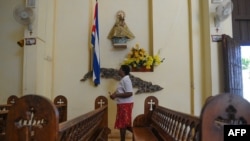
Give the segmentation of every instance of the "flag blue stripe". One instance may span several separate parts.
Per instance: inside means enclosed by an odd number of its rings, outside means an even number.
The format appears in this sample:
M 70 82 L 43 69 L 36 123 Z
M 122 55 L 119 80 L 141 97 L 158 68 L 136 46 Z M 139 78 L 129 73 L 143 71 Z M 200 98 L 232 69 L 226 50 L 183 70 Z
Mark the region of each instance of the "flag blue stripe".
M 95 85 L 101 84 L 100 83 L 100 55 L 99 38 L 99 31 L 98 14 L 98 2 L 96 1 L 94 17 L 94 20 L 92 28 L 91 42 L 93 49 L 93 80 Z

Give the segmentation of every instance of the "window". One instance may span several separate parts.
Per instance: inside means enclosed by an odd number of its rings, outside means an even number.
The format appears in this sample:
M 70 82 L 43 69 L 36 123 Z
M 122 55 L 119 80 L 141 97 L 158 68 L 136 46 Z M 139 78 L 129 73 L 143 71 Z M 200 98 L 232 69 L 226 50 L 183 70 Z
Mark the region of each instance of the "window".
M 250 46 L 241 46 L 241 51 L 242 73 L 243 89 L 243 97 L 249 101 L 250 103 Z

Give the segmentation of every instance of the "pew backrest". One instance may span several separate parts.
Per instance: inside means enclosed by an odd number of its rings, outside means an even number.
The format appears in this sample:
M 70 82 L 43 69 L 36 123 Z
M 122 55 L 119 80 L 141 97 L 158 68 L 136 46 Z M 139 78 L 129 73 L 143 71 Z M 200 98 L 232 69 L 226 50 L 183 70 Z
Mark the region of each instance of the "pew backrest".
M 18 99 L 19 98 L 15 95 L 12 95 L 8 97 L 7 102 L 6 104 L 1 104 L 0 107 L 0 111 L 8 111 L 10 109 L 11 105 L 15 103 Z
M 67 112 L 68 114 L 67 110 L 68 104 L 67 99 L 66 97 L 62 95 L 59 95 L 54 98 L 54 103 L 56 106 L 58 110 L 59 114 L 59 123 L 63 122 L 67 120 Z
M 151 122 L 151 118 L 153 111 L 158 104 L 159 103 L 157 98 L 154 96 L 148 96 L 144 101 L 144 113 L 136 116 L 136 117 L 133 122 L 133 126 L 136 127 L 147 127 L 149 126 Z
M 10 95 L 12 96 L 9 96 L 7 100 L 7 104 L 11 105 L 15 103 L 18 99 L 19 98 L 15 95 Z
M 201 140 L 204 141 L 220 141 L 224 139 L 224 125 L 239 125 L 250 124 L 250 103 L 242 97 L 238 95 L 234 94 L 227 93 L 223 93 L 217 95 L 210 98 L 209 99 L 203 107 L 201 114 Z
M 6 138 L 7 141 L 14 141 L 25 140 L 32 141 L 30 140 L 43 141 L 56 141 L 58 137 L 57 133 L 59 126 L 58 110 L 57 109 L 53 103 L 48 99 L 42 96 L 34 95 L 26 95 L 24 96 L 19 98 L 11 107 L 11 108 L 8 113 L 7 119 Z

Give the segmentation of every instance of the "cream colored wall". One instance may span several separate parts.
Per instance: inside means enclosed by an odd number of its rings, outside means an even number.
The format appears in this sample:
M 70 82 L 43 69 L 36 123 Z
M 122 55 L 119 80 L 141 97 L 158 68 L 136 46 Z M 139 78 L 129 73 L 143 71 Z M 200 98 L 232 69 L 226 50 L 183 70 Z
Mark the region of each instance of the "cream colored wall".
M 191 101 L 190 97 L 191 93 L 190 88 L 190 83 L 191 79 L 190 74 L 190 54 L 189 49 L 190 45 L 189 32 L 188 2 L 188 1 L 183 0 L 172 3 L 170 1 L 154 0 L 153 3 L 153 46 L 155 54 L 159 50 L 161 50 L 161 56 L 166 58 L 166 61 L 161 65 L 157 67 L 152 75 L 155 75 L 149 79 L 156 80 L 155 83 L 158 83 L 165 88 L 156 95 L 160 100 L 160 104 L 168 107 L 177 109 L 181 111 L 188 111 L 190 114 L 191 106 Z
M 22 91 L 22 73 L 23 49 L 17 45 L 17 41 L 21 40 L 23 37 L 24 31 L 23 26 L 16 22 L 13 16 L 13 10 L 16 5 L 21 3 L 20 1 L 14 0 L 4 1 L 6 0 L 0 0 L 0 10 L 1 8 L 0 17 L 0 51 L 0 103 L 6 103 L 7 101 L 8 96 L 13 95 L 21 95 Z
M 223 80 L 222 76 L 223 72 L 222 52 L 221 43 L 211 42 L 210 41 L 211 63 L 211 69 L 212 91 L 212 95 L 214 95 L 219 92 L 222 92 L 223 90 Z M 214 27 L 214 22 L 213 18 L 214 14 L 210 14 L 210 33 L 211 35 L 215 35 L 226 34 L 232 37 L 232 19 L 230 15 L 225 21 L 224 21 L 219 24 L 221 24 L 219 29 L 217 33 L 216 30 Z M 214 13 L 215 11 L 215 9 L 218 4 L 212 4 L 210 3 L 209 7 L 209 11 L 210 11 Z
M 99 1 L 99 18 L 101 53 L 101 67 L 108 68 L 119 68 L 120 64 L 132 46 L 138 43 L 148 51 L 155 54 L 160 50 L 160 56 L 165 58 L 164 63 L 154 68 L 154 72 L 141 73 L 136 72 L 132 72 L 132 74 L 145 80 L 163 86 L 164 90 L 150 94 L 146 94 L 134 95 L 135 101 L 133 117 L 143 112 L 143 103 L 145 98 L 150 95 L 154 95 L 158 98 L 161 105 L 183 112 L 199 115 L 201 108 L 206 97 L 217 94 L 222 91 L 221 64 L 221 58 L 218 43 L 211 42 L 210 35 L 215 34 L 212 13 L 216 5 L 210 3 L 210 0 L 205 1 L 195 0 L 190 1 L 182 0 L 177 1 L 167 0 L 129 0 L 125 1 L 119 0 L 107 0 L 103 1 Z M 0 84 L 1 102 L 4 103 L 9 95 L 22 92 L 23 94 L 34 93 L 46 96 L 51 99 L 58 95 L 63 95 L 67 97 L 69 105 L 68 110 L 68 115 L 69 119 L 93 109 L 94 105 L 93 103 L 95 98 L 100 95 L 108 96 L 108 91 L 114 91 L 117 81 L 110 79 L 101 79 L 101 85 L 95 87 L 90 79 L 85 82 L 79 81 L 90 69 L 90 28 L 92 23 L 92 19 L 94 0 L 83 1 L 79 0 L 72 1 L 64 0 L 57 1 L 45 0 L 39 2 L 36 9 L 37 15 L 36 21 L 34 25 L 35 29 L 32 37 L 37 37 L 37 46 L 24 46 L 24 61 L 19 61 L 19 65 L 23 63 L 23 75 L 17 72 L 17 77 L 12 77 L 8 69 L 1 70 L 1 75 L 4 79 L 0 80 Z M 110 41 L 107 36 L 115 21 L 115 15 L 118 10 L 123 10 L 126 14 L 126 22 L 132 32 L 135 34 L 136 38 L 128 42 L 128 49 L 117 49 L 113 48 Z M 114 124 L 116 109 L 115 103 L 109 99 L 109 125 L 112 129 Z M 229 19 L 223 23 L 223 29 L 221 33 L 231 34 L 231 25 Z M 1 41 L 4 47 L 14 46 L 16 39 L 0 35 L 11 41 Z M 14 20 L 5 19 L 6 22 L 13 23 L 15 28 L 20 28 Z M 16 79 L 16 86 L 10 88 L 9 83 Z M 1 60 L 6 60 L 7 56 L 2 53 Z M 30 37 L 26 30 L 24 37 Z M 9 52 L 10 56 L 14 57 L 14 52 Z M 4 65 L 9 65 L 9 61 L 4 61 Z M 16 51 L 21 50 L 15 45 Z M 18 70 L 22 71 L 22 67 L 17 67 Z M 22 86 L 23 91 L 19 90 Z M 5 10 L 11 13 L 11 10 Z M 10 3 L 8 6 L 12 7 Z M 3 51 L 10 51 L 6 49 Z

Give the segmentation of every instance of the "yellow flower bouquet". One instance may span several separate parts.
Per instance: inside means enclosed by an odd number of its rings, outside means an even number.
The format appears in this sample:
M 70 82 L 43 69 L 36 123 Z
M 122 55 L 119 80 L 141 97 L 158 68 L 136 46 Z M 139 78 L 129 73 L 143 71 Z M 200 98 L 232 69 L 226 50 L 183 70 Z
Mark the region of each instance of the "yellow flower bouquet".
M 133 70 L 133 68 L 138 69 L 143 67 L 149 70 L 152 66 L 156 66 L 162 63 L 164 59 L 163 58 L 162 60 L 158 54 L 153 56 L 149 55 L 144 49 L 139 47 L 139 44 L 136 44 L 134 48 L 133 46 L 129 54 L 128 52 L 127 58 L 125 58 L 123 64 L 129 65 Z

